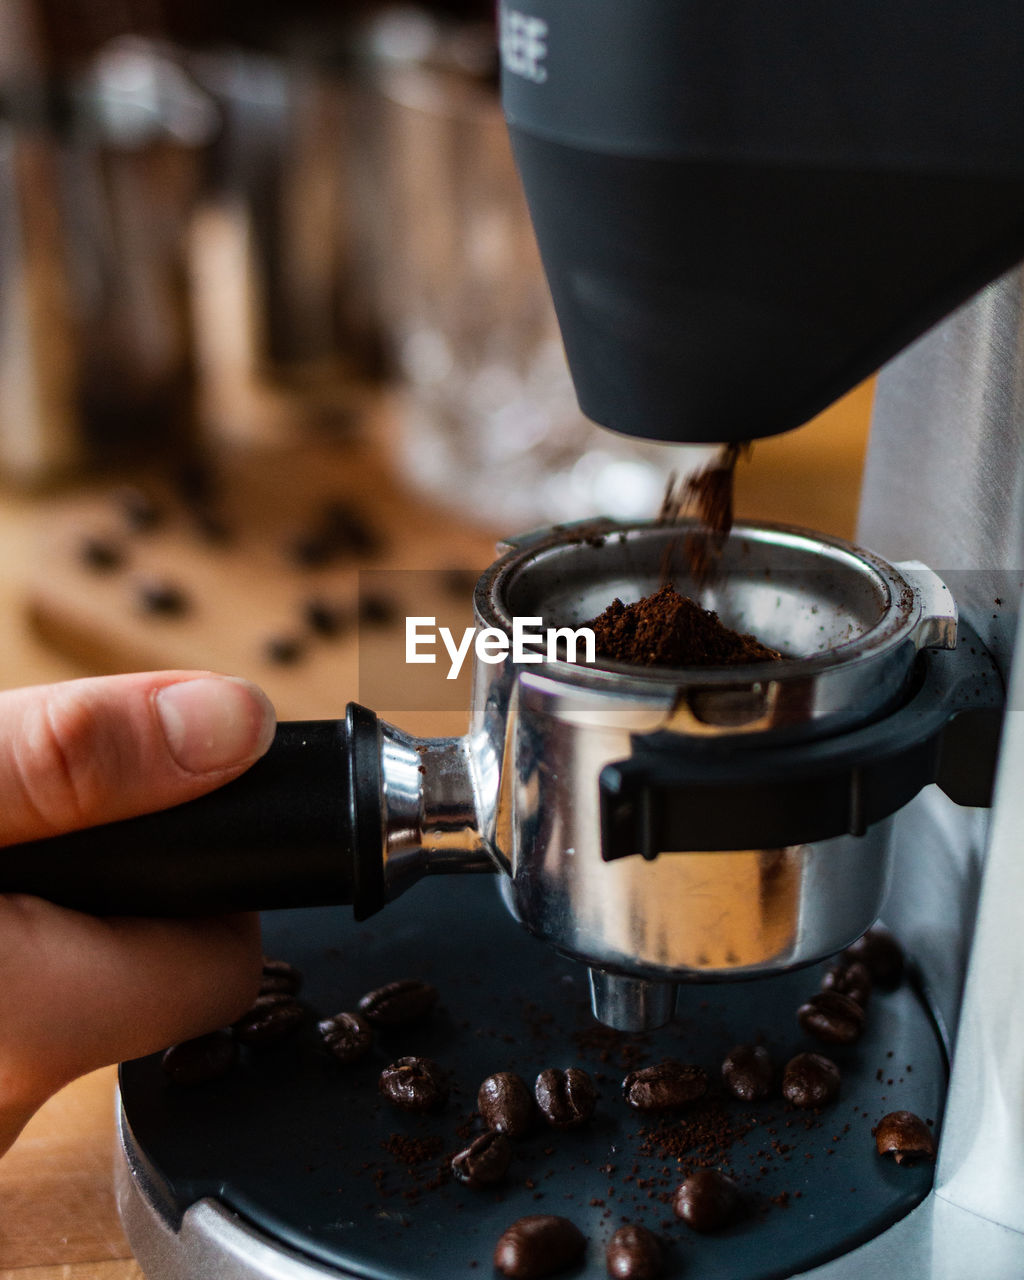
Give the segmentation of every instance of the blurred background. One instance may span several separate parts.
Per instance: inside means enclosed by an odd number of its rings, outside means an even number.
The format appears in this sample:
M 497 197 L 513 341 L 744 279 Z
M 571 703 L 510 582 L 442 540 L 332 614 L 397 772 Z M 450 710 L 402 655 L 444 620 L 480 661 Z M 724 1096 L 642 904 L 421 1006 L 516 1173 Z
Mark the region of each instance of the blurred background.
M 460 733 L 469 692 L 426 709 L 396 680 L 405 614 L 433 614 L 452 627 L 469 623 L 472 584 L 502 535 L 586 515 L 654 516 L 668 476 L 700 466 L 707 451 L 638 444 L 591 427 L 577 411 L 499 113 L 492 0 L 451 0 L 409 8 L 362 0 L 0 0 L 0 688 L 132 668 L 196 667 L 238 672 L 264 685 L 284 718 L 337 716 L 361 692 L 360 653 L 375 661 L 374 710 L 416 734 Z M 1 1167 L 0 1276 L 108 1280 L 137 1276 L 114 1212 L 109 1176 L 110 1072 L 67 1089 L 35 1121 Z M 865 385 L 806 428 L 759 444 L 737 474 L 738 513 L 851 535 L 872 390 Z
M 406 613 L 468 615 L 472 581 L 501 535 L 597 514 L 645 518 L 656 513 L 668 477 L 701 466 L 709 452 L 622 439 L 589 424 L 578 412 L 500 113 L 492 0 L 442 0 L 409 8 L 372 0 L 184 3 L 179 0 L 0 0 L 0 473 L 4 570 L 10 585 L 8 686 L 46 672 L 51 655 L 77 673 L 187 665 L 233 670 L 265 683 L 284 716 L 336 715 L 358 691 L 358 633 L 369 630 L 376 655 Z M 809 428 L 759 445 L 736 479 L 739 512 L 850 534 L 871 396 L 866 386 Z M 403 572 L 404 593 L 358 589 L 362 570 Z M 26 632 L 28 663 L 13 656 Z

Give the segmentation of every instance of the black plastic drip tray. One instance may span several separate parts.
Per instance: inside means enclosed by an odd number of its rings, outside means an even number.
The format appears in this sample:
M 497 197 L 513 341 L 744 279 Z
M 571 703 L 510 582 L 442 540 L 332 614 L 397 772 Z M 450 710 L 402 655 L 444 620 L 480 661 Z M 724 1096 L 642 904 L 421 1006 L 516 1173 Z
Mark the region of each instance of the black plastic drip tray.
M 586 1263 L 567 1275 L 604 1280 L 604 1243 L 624 1221 L 643 1223 L 666 1240 L 669 1274 L 715 1280 L 765 1280 L 793 1275 L 853 1248 L 909 1212 L 930 1191 L 931 1166 L 899 1167 L 877 1156 L 871 1130 L 885 1112 L 907 1108 L 939 1124 L 946 1085 L 946 1059 L 926 1009 L 910 986 L 872 995 L 866 1033 L 856 1047 L 829 1049 L 808 1039 L 797 1026 L 794 1010 L 819 985 L 823 966 L 756 982 L 688 988 L 676 1024 L 652 1034 L 630 1037 L 602 1029 L 589 1014 L 586 971 L 523 933 L 507 914 L 490 879 L 439 879 L 425 883 L 367 924 L 357 925 L 343 909 L 271 913 L 264 921 L 265 952 L 301 967 L 309 1021 L 286 1042 L 246 1050 L 229 1078 L 187 1090 L 167 1082 L 157 1056 L 126 1064 L 120 1073 L 124 1109 L 136 1141 L 179 1211 L 206 1195 L 218 1198 L 284 1245 L 349 1274 L 379 1280 L 422 1280 L 491 1274 L 493 1245 L 509 1223 L 526 1214 L 551 1213 L 570 1217 L 590 1239 Z M 519 1144 L 507 1182 L 492 1190 L 469 1190 L 449 1177 L 448 1162 L 479 1128 L 474 1112 L 478 1084 L 496 1070 L 516 1070 L 531 1084 L 540 1069 L 571 1065 L 585 1067 L 601 1090 L 598 1115 L 585 1129 L 566 1132 L 544 1127 Z M 843 1070 L 841 1098 L 819 1114 L 791 1110 L 781 1099 L 746 1105 L 722 1094 L 718 1067 L 732 1045 L 760 1038 L 781 1066 L 794 1053 L 812 1049 L 829 1054 Z M 331 1058 L 318 1039 L 316 1019 L 354 1007 L 361 994 L 390 980 L 412 977 L 432 981 L 441 993 L 441 1007 L 428 1024 L 378 1036 L 371 1058 L 347 1069 Z M 625 1071 L 670 1056 L 705 1066 L 711 1079 L 710 1098 L 695 1109 L 658 1120 L 633 1112 L 621 1099 Z M 735 1226 L 714 1235 L 698 1235 L 674 1218 L 669 1200 L 688 1168 L 709 1162 L 734 1175 L 746 1194 L 746 1213 Z M 443 1112 L 422 1116 L 397 1111 L 378 1094 L 377 1077 L 387 1062 L 408 1054 L 430 1055 L 451 1071 L 452 1095 Z

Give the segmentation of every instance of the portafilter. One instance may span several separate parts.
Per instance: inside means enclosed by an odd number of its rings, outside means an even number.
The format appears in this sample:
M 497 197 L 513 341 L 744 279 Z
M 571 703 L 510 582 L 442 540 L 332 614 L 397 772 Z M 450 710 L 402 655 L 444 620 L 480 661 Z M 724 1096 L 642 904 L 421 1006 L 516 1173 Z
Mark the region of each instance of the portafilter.
M 673 580 L 734 629 L 755 634 L 784 658 L 740 667 L 658 668 L 572 661 L 541 651 L 475 664 L 469 732 L 459 738 L 413 738 L 353 703 L 342 721 L 283 722 L 267 755 L 227 787 L 169 810 L 5 849 L 0 891 L 30 893 L 95 914 L 192 915 L 219 911 L 347 904 L 364 920 L 429 873 L 498 870 L 504 903 L 525 929 L 590 967 L 593 1010 L 600 1020 L 625 1031 L 657 1026 L 672 1018 L 676 983 L 765 975 L 812 962 L 842 949 L 875 921 L 887 886 L 892 816 L 927 784 L 936 782 L 959 804 L 989 803 L 1003 698 L 998 672 L 937 574 L 917 563 L 891 564 L 848 542 L 780 525 L 739 524 L 724 547 L 714 581 L 701 591 L 683 572 Z M 474 589 L 475 624 L 512 634 L 515 619 L 540 619 L 544 627 L 581 627 L 617 598 L 632 602 L 658 588 L 666 560 L 693 526 L 596 520 L 509 539 Z

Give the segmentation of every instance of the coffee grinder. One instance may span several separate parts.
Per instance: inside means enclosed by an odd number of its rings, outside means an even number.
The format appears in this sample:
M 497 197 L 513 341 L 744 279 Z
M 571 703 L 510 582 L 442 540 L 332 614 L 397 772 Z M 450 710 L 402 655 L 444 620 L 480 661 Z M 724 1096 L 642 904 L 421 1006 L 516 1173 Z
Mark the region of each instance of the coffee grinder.
M 1020 277 L 1009 274 L 897 358 L 879 382 L 858 547 L 783 526 L 738 526 L 707 601 L 729 624 L 756 632 L 790 659 L 774 670 L 648 673 L 551 661 L 477 668 L 470 733 L 461 740 L 414 740 L 354 706 L 344 724 L 283 725 L 269 758 L 222 792 L 167 813 L 10 852 L 6 885 L 93 910 L 145 912 L 351 903 L 364 919 L 428 872 L 495 869 L 511 916 L 555 949 L 505 939 L 481 897 L 487 882 L 427 880 L 380 917 L 395 923 L 345 956 L 362 974 L 362 955 L 443 946 L 458 928 L 501 936 L 502 958 L 488 962 L 488 1000 L 497 1006 L 510 975 L 554 999 L 550 968 L 563 954 L 588 963 L 594 1012 L 627 1032 L 693 1019 L 695 981 L 777 975 L 717 988 L 723 1024 L 791 1003 L 804 966 L 843 947 L 880 914 L 908 945 L 920 983 L 883 1012 L 878 1049 L 913 1058 L 924 1107 L 942 1108 L 944 1048 L 956 1047 L 935 1186 L 927 1169 L 900 1184 L 860 1166 L 855 1203 L 814 1179 L 826 1202 L 701 1251 L 702 1275 L 857 1277 L 891 1265 L 912 1276 L 1018 1275 L 1024 1263 L 1015 1129 L 1022 1091 L 1010 1010 L 1021 960 L 1014 942 L 1015 836 L 1024 826 L 1013 778 L 1022 740 L 1011 664 L 1020 596 Z M 1016 261 L 1024 248 L 1024 106 L 1020 76 L 1024 20 L 1007 2 L 978 18 L 949 4 L 733 6 L 592 0 L 531 0 L 500 11 L 506 111 L 582 408 L 609 428 L 666 440 L 747 440 L 798 425 Z M 469 1274 L 460 1248 L 477 1224 L 426 1245 L 409 1216 L 383 1208 L 364 1231 L 350 1202 L 310 1229 L 309 1194 L 286 1209 L 273 1199 L 308 1135 L 260 1116 L 271 1147 L 254 1151 L 245 1115 L 210 1137 L 228 1105 L 169 1099 L 155 1067 L 129 1063 L 123 1078 L 121 1198 L 131 1240 L 151 1277 Z M 524 612 L 560 626 L 590 618 L 614 595 L 635 598 L 656 585 L 668 530 L 597 522 L 512 540 L 475 590 L 477 621 L 503 628 Z M 233 1144 L 246 1171 L 276 1162 L 276 1175 L 255 1190 L 221 1162 Z M 553 1171 L 552 1187 L 571 1200 L 585 1179 L 575 1165 Z M 270 1069 L 258 1064 L 234 1094 L 256 1099 Z M 455 916 L 447 884 L 467 884 L 472 911 Z M 274 937 L 312 950 L 288 913 Z M 308 1090 L 323 1068 L 291 1064 Z
M 992 816 L 955 809 L 930 787 L 897 817 L 893 877 L 883 910 L 918 958 L 925 986 L 955 1045 L 951 1088 L 934 1193 L 896 1228 L 820 1271 L 830 1276 L 877 1274 L 884 1266 L 920 1276 L 1017 1276 L 1024 1267 L 1019 1054 L 1000 1011 L 1023 965 L 1011 908 L 1021 889 L 1017 846 L 1024 822 L 1019 784 L 1021 665 L 1015 658 L 1022 573 L 1022 284 L 1018 263 L 1024 250 L 1024 109 L 1019 72 L 1024 51 L 1024 21 L 1018 8 L 998 2 L 971 13 L 949 3 L 732 5 L 509 3 L 502 6 L 506 112 L 583 409 L 611 428 L 679 440 L 734 440 L 766 435 L 801 422 L 906 346 L 879 377 L 857 540 L 888 557 L 918 557 L 938 570 L 1010 685 Z

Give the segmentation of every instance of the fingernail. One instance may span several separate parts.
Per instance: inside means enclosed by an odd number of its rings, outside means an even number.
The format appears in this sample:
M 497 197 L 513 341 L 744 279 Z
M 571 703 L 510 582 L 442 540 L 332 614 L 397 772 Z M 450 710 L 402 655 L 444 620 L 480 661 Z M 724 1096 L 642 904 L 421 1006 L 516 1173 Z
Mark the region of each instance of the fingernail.
M 200 677 L 166 686 L 156 693 L 155 705 L 170 753 L 181 767 L 193 773 L 206 773 L 248 763 L 262 755 L 272 740 L 276 722 L 273 707 L 262 690 L 248 682 L 231 677 Z

